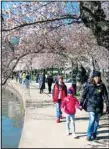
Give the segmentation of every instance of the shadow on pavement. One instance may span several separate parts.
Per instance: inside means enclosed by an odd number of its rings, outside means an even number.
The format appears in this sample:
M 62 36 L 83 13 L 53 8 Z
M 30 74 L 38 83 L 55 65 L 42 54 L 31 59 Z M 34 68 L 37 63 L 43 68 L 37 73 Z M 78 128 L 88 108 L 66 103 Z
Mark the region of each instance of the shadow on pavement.
M 102 124 L 98 127 L 100 128 L 98 129 L 103 128 L 109 127 L 109 124 L 105 123 L 107 124 Z
M 99 136 L 98 135 L 97 140 L 103 140 L 101 139 L 105 140 L 103 139 L 108 139 L 108 143 L 109 141 L 109 135 L 105 136 Z
M 75 120 L 88 120 L 90 118 L 86 117 L 82 117 L 78 118 L 75 118 Z
M 87 136 L 86 134 L 82 135 L 78 135 L 79 138 Z
M 109 128 L 108 130 L 104 130 L 98 131 L 98 134 L 103 133 L 108 133 L 109 134 Z M 109 140 L 109 135 L 108 137 Z

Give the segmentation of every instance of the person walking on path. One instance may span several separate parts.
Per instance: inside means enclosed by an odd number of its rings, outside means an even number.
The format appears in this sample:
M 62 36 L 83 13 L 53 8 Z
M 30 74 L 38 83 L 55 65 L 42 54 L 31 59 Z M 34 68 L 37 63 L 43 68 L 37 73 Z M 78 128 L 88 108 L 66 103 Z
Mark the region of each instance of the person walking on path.
M 16 72 L 16 82 L 18 82 L 19 78 L 19 72 Z
M 45 71 L 43 73 L 43 89 L 47 88 L 45 86 L 46 79 L 45 72 Z
M 45 81 L 44 83 L 44 75 L 42 71 L 39 75 L 38 79 L 40 91 L 40 94 L 43 93 L 44 85 Z
M 36 83 L 38 83 L 39 73 L 37 73 L 36 78 Z
M 75 133 L 75 118 L 76 108 L 81 109 L 81 107 L 80 107 L 78 99 L 75 97 L 74 97 L 73 93 L 74 95 L 72 88 L 69 88 L 67 92 L 68 96 L 67 94 L 67 97 L 65 97 L 62 103 L 61 108 L 64 113 L 65 111 L 66 117 L 66 123 L 67 135 L 70 135 L 70 119 L 72 124 L 71 127 L 72 125 L 72 135 L 75 139 L 77 137 Z
M 22 72 L 23 71 L 19 72 L 19 83 L 22 84 Z
M 27 89 L 28 87 L 29 89 L 31 77 L 29 72 L 27 72 L 26 77 L 25 84 Z
M 25 83 L 26 79 L 26 72 L 23 72 L 22 75 L 22 85 L 25 89 L 26 85 Z
M 80 102 L 80 105 L 84 108 L 82 109 L 86 109 L 86 110 L 89 114 L 89 122 L 87 132 L 87 140 L 90 141 L 96 139 L 97 135 L 97 129 L 99 125 L 99 121 L 101 116 L 103 112 L 103 100 L 105 100 L 106 104 L 106 112 L 109 113 L 109 105 L 108 94 L 105 86 L 102 82 L 101 77 L 101 73 L 98 71 L 94 71 L 92 76 L 92 80 L 85 85 L 83 91 Z
M 48 85 L 48 89 L 49 95 L 51 93 L 51 89 L 53 81 L 53 78 L 51 74 L 48 74 L 48 75 L 46 80 Z
M 63 81 L 63 77 L 61 76 L 59 76 L 58 79 L 54 85 L 53 90 L 53 95 L 52 93 L 53 98 L 53 102 L 56 103 L 56 119 L 57 117 L 56 122 L 59 123 L 60 123 L 60 120 L 62 117 L 61 105 L 62 101 L 67 95 L 67 88 Z
M 76 67 L 76 68 L 72 70 L 72 87 L 73 87 L 75 91 L 74 95 L 76 95 L 77 89 L 77 84 L 76 86 L 77 82 L 76 78 L 78 71 L 78 67 Z

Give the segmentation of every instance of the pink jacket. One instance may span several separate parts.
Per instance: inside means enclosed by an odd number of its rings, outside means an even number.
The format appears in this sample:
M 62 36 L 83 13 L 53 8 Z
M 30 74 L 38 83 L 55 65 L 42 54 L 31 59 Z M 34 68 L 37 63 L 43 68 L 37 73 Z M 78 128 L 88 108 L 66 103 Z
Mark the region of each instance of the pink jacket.
M 76 108 L 77 108 L 81 107 L 79 106 L 79 102 L 77 98 L 73 96 L 69 96 L 65 97 L 62 103 L 61 108 L 63 108 L 65 113 L 68 114 L 75 114 L 76 110 Z

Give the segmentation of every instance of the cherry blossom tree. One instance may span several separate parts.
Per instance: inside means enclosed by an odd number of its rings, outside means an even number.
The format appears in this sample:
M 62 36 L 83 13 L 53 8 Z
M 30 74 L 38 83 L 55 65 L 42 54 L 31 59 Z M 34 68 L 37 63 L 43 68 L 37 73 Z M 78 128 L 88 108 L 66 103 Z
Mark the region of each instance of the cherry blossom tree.
M 5 9 L 3 9 L 2 15 L 3 23 L 4 25 L 2 30 L 5 31 L 9 31 L 20 28 L 26 26 L 35 25 L 41 23 L 50 23 L 54 22 L 53 25 L 54 26 L 56 26 L 57 22 L 57 21 L 61 24 L 65 24 L 64 20 L 69 19 L 73 20 L 75 22 L 80 22 L 78 21 L 80 17 L 79 12 L 77 5 L 74 6 L 74 2 L 4 2 Z M 68 13 L 67 7 L 68 9 L 70 5 L 70 10 L 73 10 Z
M 3 9 L 2 14 L 2 51 L 3 60 L 2 58 L 3 69 L 2 73 L 3 79 L 2 84 L 5 84 L 14 69 L 19 61 L 22 61 L 24 64 L 29 65 L 28 63 L 32 54 L 34 58 L 39 67 L 50 67 L 53 65 L 60 67 L 67 62 L 73 67 L 77 62 L 81 63 L 81 57 L 85 57 L 89 59 L 92 59 L 92 63 L 93 69 L 97 68 L 102 68 L 106 69 L 108 66 L 107 60 L 109 55 L 108 54 L 108 50 L 102 47 L 98 46 L 97 42 L 91 30 L 86 27 L 81 22 L 79 8 L 77 5 L 74 5 L 74 2 L 16 2 L 6 2 L 5 9 Z M 35 65 L 34 60 L 33 63 Z

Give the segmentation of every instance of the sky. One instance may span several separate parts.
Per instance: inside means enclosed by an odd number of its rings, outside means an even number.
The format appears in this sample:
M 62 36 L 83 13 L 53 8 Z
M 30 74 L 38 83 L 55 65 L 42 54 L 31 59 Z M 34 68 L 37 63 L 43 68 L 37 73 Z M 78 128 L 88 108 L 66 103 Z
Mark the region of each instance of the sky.
M 69 2 L 66 5 L 65 9 L 68 13 L 72 13 L 73 11 L 74 13 L 76 12 L 76 13 L 79 13 L 79 2 Z M 2 2 L 2 9 L 7 9 L 7 8 L 11 8 L 13 4 L 19 5 L 21 2 Z M 75 9 L 72 9 L 72 8 L 76 8 L 77 11 L 75 11 Z M 27 2 L 23 2 L 23 3 L 27 3 Z M 28 2 L 29 3 L 29 2 Z
M 65 9 L 65 13 L 68 14 L 72 14 L 70 15 L 74 14 L 79 15 L 80 13 L 79 2 L 70 2 L 70 1 L 66 3 Z M 4 1 L 6 2 L 2 2 L 2 9 L 8 10 L 6 9 L 11 9 L 12 6 L 16 4 L 16 5 L 20 5 L 21 2 L 8 2 Z M 66 23 L 69 23 L 73 20 L 72 19 L 68 19 L 63 21 Z M 30 22 L 33 22 L 34 20 L 34 18 L 30 17 L 29 17 Z M 4 17 L 3 15 L 4 18 L 8 18 L 9 15 L 7 14 L 6 13 Z M 16 13 L 18 12 L 14 9 L 12 9 L 15 15 L 15 13 Z M 25 15 L 25 20 L 26 20 L 29 18 L 27 17 Z M 32 3 L 30 2 L 22 2 L 25 3 Z M 20 11 L 22 11 L 21 9 Z M 22 12 L 21 13 L 22 15 Z

